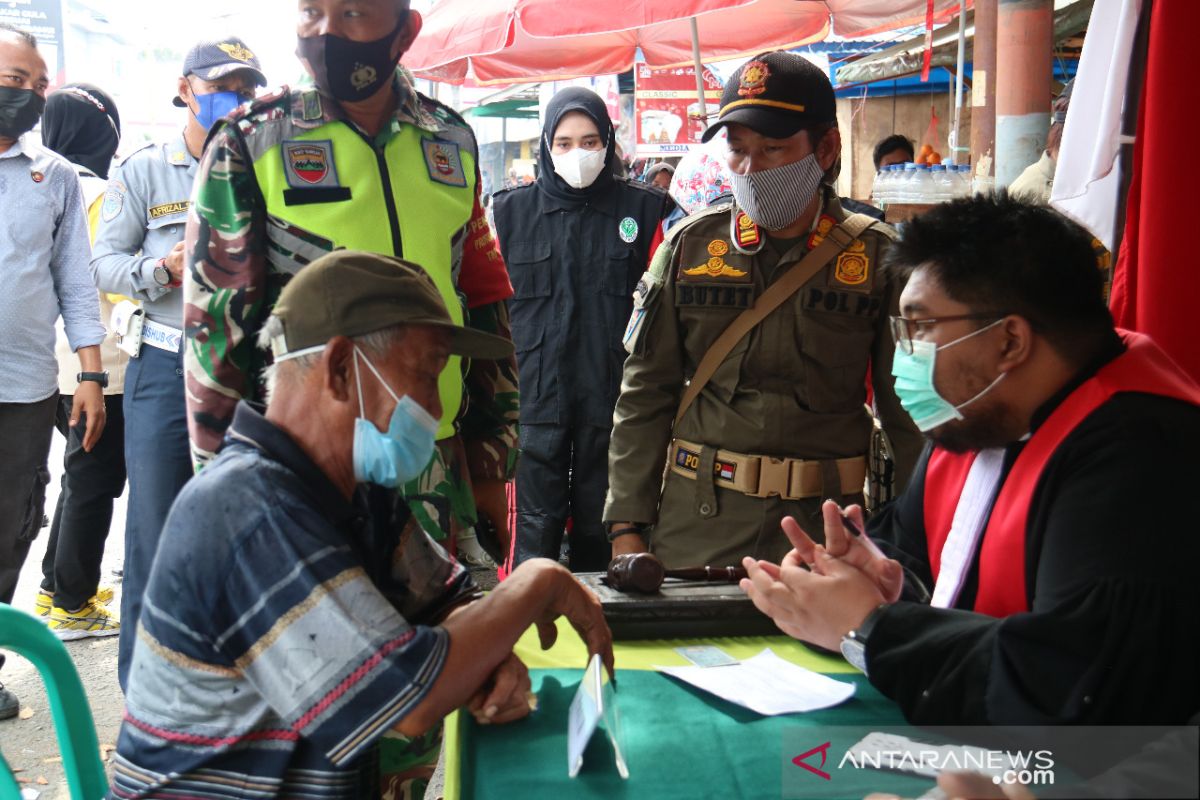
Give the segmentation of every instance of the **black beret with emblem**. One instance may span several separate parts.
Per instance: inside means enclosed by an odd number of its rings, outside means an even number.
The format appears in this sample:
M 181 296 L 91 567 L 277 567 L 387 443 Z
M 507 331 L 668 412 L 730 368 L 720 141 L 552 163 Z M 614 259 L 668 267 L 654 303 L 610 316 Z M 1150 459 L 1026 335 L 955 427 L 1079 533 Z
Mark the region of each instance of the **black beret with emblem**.
M 800 55 L 786 51 L 774 51 L 755 56 L 735 72 L 724 88 L 718 120 L 704 132 L 703 141 L 707 142 L 723 127 L 731 123 L 742 124 L 763 135 L 772 138 L 788 138 L 806 126 L 835 123 L 836 119 L 836 102 L 832 86 L 825 71 Z
M 214 81 L 238 70 L 249 70 L 253 75 L 256 86 L 266 86 L 267 82 L 257 57 L 239 37 L 227 37 L 219 40 L 204 41 L 197 44 L 190 50 L 185 58 L 182 75 L 186 77 L 192 75 L 207 81 Z M 180 97 L 174 97 L 173 104 L 179 107 L 186 107 Z

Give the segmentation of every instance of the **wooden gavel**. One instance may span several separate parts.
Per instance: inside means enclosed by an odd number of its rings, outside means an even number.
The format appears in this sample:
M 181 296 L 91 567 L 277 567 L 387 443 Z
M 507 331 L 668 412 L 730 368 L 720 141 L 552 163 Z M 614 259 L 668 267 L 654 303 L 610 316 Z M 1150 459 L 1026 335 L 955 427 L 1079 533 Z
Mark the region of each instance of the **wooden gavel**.
M 702 566 L 673 569 L 667 569 L 657 557 L 650 553 L 620 554 L 610 562 L 607 572 L 607 582 L 614 589 L 624 592 L 657 593 L 666 578 L 676 578 L 686 580 L 716 583 L 735 583 L 748 575 L 743 567 L 721 567 Z

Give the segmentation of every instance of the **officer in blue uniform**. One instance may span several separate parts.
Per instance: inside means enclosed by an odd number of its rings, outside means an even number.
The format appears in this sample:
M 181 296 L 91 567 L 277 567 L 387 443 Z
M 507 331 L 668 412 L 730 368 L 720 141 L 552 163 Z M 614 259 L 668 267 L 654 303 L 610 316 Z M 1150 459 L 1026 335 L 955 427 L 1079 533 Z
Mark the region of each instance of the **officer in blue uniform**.
M 189 111 L 182 134 L 167 142 L 146 145 L 126 158 L 110 176 L 93 248 L 92 275 L 100 289 L 140 300 L 145 317 L 140 350 L 127 369 L 124 403 L 129 490 L 121 612 L 122 626 L 117 676 L 124 690 L 144 590 L 162 527 L 175 496 L 192 473 L 187 430 L 182 360 L 182 316 L 183 240 L 193 181 L 208 131 L 216 121 L 255 96 L 255 87 L 267 84 L 257 58 L 239 38 L 199 43 L 188 52 L 173 104 Z

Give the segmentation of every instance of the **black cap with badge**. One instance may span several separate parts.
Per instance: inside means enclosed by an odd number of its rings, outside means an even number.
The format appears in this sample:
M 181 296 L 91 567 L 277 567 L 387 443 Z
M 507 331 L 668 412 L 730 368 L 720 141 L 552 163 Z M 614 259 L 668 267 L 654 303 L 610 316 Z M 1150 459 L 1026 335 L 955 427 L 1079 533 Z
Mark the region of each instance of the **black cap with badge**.
M 718 120 L 704 132 L 702 139 L 706 143 L 722 128 L 731 123 L 742 124 L 769 138 L 788 138 L 806 126 L 832 123 L 836 122 L 836 100 L 829 78 L 823 70 L 802 56 L 786 51 L 774 51 L 755 56 L 735 72 L 724 88 Z
M 239 37 L 228 37 L 217 40 L 200 42 L 191 49 L 185 58 L 182 75 L 186 77 L 192 75 L 207 81 L 215 81 L 237 70 L 249 70 L 254 76 L 256 86 L 266 86 L 267 82 L 257 57 Z M 179 107 L 185 107 L 185 103 L 177 96 L 173 100 L 173 104 Z

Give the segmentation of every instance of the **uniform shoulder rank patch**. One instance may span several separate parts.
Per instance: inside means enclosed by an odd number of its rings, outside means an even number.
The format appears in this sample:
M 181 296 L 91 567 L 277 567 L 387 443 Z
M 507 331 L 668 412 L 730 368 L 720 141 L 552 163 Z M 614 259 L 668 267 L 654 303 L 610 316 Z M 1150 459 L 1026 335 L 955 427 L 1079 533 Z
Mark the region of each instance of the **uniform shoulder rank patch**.
M 301 189 L 319 187 L 339 187 L 339 182 L 333 152 L 333 144 L 331 140 L 308 141 L 285 140 L 281 148 L 288 187 Z
M 432 181 L 449 186 L 464 188 L 468 185 L 461 157 L 461 151 L 458 144 L 441 139 L 433 138 L 426 138 L 421 141 L 429 177 Z
M 865 245 L 861 240 L 856 240 L 838 257 L 835 265 L 834 276 L 839 283 L 851 286 L 859 286 L 867 282 L 869 276 L 870 264 Z
M 818 220 L 816 227 L 809 239 L 807 246 L 809 250 L 813 249 L 820 244 L 829 233 L 838 223 L 832 216 L 826 215 L 822 215 Z
M 110 180 L 104 198 L 101 209 L 101 217 L 104 222 L 110 222 L 116 218 L 122 210 L 127 189 L 123 183 L 117 180 Z
M 743 248 L 754 247 L 761 243 L 762 237 L 759 228 L 748 215 L 743 211 L 739 211 L 736 218 L 735 229 L 738 244 Z

